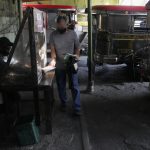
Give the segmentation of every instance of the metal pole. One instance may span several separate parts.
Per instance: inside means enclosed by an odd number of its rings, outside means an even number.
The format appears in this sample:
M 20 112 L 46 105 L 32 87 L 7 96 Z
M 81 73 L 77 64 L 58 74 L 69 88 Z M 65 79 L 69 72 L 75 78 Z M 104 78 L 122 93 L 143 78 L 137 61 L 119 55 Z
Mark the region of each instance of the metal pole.
M 22 0 L 18 0 L 17 2 L 18 4 L 18 8 L 19 20 L 19 25 L 21 25 L 22 18 L 23 18 L 22 5 Z
M 88 84 L 87 91 L 91 93 L 92 92 L 94 92 L 94 85 L 93 70 L 93 57 L 92 42 L 92 0 L 88 0 L 88 61 L 87 59 L 88 63 Z
M 30 45 L 30 49 L 31 65 L 31 71 L 33 79 L 34 91 L 33 89 L 34 101 L 35 113 L 36 125 L 40 125 L 40 112 L 39 103 L 38 84 L 37 68 L 36 52 L 35 38 L 34 33 L 34 18 L 33 9 L 30 9 L 30 13 L 28 19 L 29 36 Z

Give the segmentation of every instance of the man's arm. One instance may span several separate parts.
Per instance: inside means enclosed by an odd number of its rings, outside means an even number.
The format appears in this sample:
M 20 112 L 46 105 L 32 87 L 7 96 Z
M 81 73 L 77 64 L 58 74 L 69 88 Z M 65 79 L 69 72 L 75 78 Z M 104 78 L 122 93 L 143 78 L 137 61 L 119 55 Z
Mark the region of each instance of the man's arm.
M 51 66 L 55 66 L 56 64 L 56 51 L 54 47 L 55 46 L 51 46 L 51 60 L 50 64 Z
M 54 45 L 54 43 L 53 32 L 50 36 L 50 42 L 51 56 L 51 60 L 50 64 L 51 66 L 55 66 L 56 64 L 56 51 Z
M 80 56 L 80 49 L 78 48 L 79 49 L 75 49 L 75 54 L 77 57 L 78 60 Z
M 56 59 L 56 51 L 54 46 L 52 45 L 50 45 L 51 53 L 51 59 Z
M 79 40 L 76 33 L 74 31 L 74 40 L 75 38 L 74 42 L 75 50 L 74 51 L 75 55 L 77 55 L 78 60 L 80 56 L 80 45 Z

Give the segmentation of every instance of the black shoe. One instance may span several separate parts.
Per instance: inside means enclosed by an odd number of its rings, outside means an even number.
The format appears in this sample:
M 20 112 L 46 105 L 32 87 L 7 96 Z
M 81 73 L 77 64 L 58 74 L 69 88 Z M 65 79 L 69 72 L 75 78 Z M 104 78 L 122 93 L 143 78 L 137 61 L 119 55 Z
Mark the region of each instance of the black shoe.
M 5 108 L 4 104 L 0 104 L 0 114 L 2 113 L 6 113 L 5 112 L 4 106 Z
M 81 116 L 82 115 L 81 110 L 74 110 L 73 114 L 76 116 Z
M 61 105 L 60 108 L 61 113 L 62 112 L 66 112 L 66 105 Z

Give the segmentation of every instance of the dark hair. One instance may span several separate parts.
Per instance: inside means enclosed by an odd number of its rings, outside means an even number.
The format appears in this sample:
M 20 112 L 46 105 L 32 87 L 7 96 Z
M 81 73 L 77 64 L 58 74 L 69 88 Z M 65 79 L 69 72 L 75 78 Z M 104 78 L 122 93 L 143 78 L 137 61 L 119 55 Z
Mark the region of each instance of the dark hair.
M 66 23 L 67 21 L 67 17 L 65 16 L 58 16 L 57 19 L 57 21 L 55 22 L 60 23 L 63 19 Z
M 13 46 L 13 43 L 11 42 L 10 41 L 7 37 L 0 37 L 0 47 L 9 46 Z
M 4 56 L 7 56 L 8 55 L 10 50 L 10 46 L 14 46 L 13 45 L 12 41 L 11 43 L 9 39 L 5 37 L 1 37 L 0 40 L 0 54 Z

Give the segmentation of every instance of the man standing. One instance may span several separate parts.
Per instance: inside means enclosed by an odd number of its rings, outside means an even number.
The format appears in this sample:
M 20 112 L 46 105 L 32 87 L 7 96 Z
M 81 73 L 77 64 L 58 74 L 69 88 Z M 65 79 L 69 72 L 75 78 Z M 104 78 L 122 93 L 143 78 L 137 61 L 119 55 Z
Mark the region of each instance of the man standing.
M 6 62 L 4 61 L 4 57 L 7 57 L 9 54 L 10 49 L 13 45 L 13 43 L 11 43 L 9 39 L 5 37 L 1 37 L 0 40 L 0 73 L 3 73 L 3 70 L 6 66 Z
M 79 45 L 79 41 L 76 34 L 73 30 L 68 30 L 67 27 L 67 20 L 66 16 L 58 16 L 57 21 L 57 30 L 53 32 L 52 33 L 50 37 L 51 56 L 52 60 L 50 64 L 50 65 L 55 66 L 56 66 L 56 78 L 59 96 L 59 97 L 61 101 L 61 108 L 64 112 L 65 111 L 67 98 L 66 93 L 66 80 L 68 73 L 66 69 L 64 58 L 65 54 L 68 53 L 75 54 L 78 60 L 80 54 Z M 77 73 L 72 73 L 71 77 L 72 83 L 71 89 L 74 105 L 73 103 L 74 114 L 76 115 L 80 115 L 80 93 L 78 81 L 78 77 Z
M 5 91 L 0 91 L 1 94 L 2 92 L 3 104 L 0 104 L 0 111 L 2 107 L 3 110 L 4 108 L 6 112 L 11 114 L 16 111 L 16 107 L 14 102 L 18 101 L 20 100 L 20 96 L 18 92 L 14 90 L 9 91 L 9 90 L 7 91 L 3 90 Z M 13 45 L 13 44 L 9 39 L 5 37 L 1 37 L 0 40 L 0 73 L 1 77 L 3 75 L 7 72 L 6 69 L 8 69 L 7 62 L 3 60 L 6 56 L 7 58 L 10 52 L 10 50 Z M 17 110 L 17 113 L 19 113 L 19 110 Z
M 4 57 L 7 57 L 9 53 L 11 46 L 13 46 L 13 43 L 10 42 L 8 38 L 4 37 L 0 37 L 0 77 L 3 73 L 4 74 L 5 69 L 7 66 L 6 62 L 4 61 Z M 3 95 L 9 95 L 6 97 L 10 96 L 12 99 L 11 95 L 12 96 L 10 93 L 12 92 L 7 93 L 2 91 L 1 90 L 0 95 L 1 98 L 5 96 Z M 4 104 L 2 103 L 4 103 L 3 100 L 2 100 L 0 104 L 0 113 L 4 111 Z M 1 95 L 2 92 L 2 97 Z

